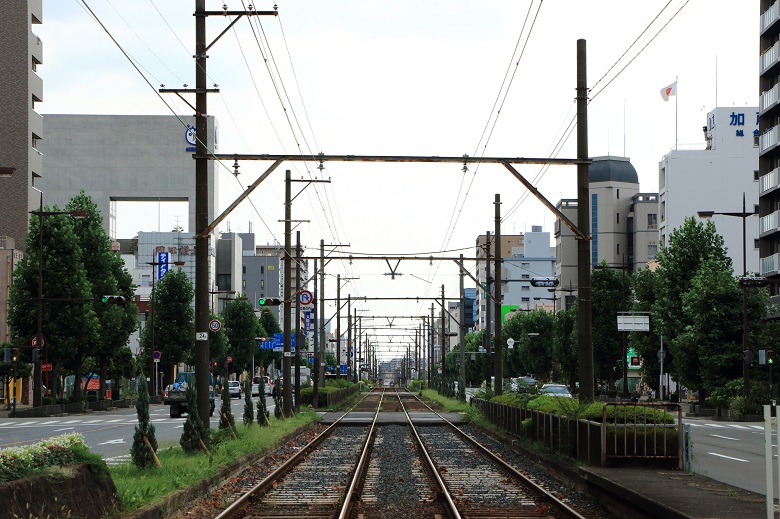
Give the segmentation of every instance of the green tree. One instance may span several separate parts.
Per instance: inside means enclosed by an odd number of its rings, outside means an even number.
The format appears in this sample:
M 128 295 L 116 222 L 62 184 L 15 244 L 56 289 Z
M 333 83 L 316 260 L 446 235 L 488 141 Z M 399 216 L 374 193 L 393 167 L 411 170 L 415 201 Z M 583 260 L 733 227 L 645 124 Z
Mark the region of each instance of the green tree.
M 260 377 L 259 388 L 259 397 L 256 405 L 257 411 L 257 421 L 260 426 L 270 425 L 268 418 L 269 414 L 267 410 L 266 404 L 265 389 L 265 381 L 264 377 Z
M 260 356 L 255 338 L 261 336 L 264 331 L 254 312 L 252 304 L 244 299 L 234 299 L 227 302 L 223 315 L 223 322 L 228 324 L 227 335 L 230 341 L 229 353 L 233 360 L 233 367 L 236 372 L 251 371 L 253 357 Z
M 144 366 L 151 368 L 151 357 L 152 347 L 161 353 L 160 368 L 166 375 L 166 383 L 174 379 L 173 368 L 180 362 L 192 365 L 194 361 L 195 329 L 194 322 L 194 310 L 191 305 L 194 297 L 194 287 L 182 270 L 169 270 L 155 285 L 150 301 L 154 317 L 148 321 L 141 335 L 141 344 L 144 352 L 140 355 Z M 152 345 L 152 322 L 154 329 L 154 344 Z
M 248 376 L 246 372 L 244 374 L 244 391 L 245 401 L 243 417 L 243 423 L 248 426 L 253 424 L 254 419 L 254 409 L 252 399 L 252 378 Z M 262 400 L 265 398 L 264 394 L 260 392 L 259 399 Z
M 231 396 L 228 387 L 228 377 L 222 377 L 222 395 L 220 412 L 219 429 L 226 429 L 228 428 L 235 429 L 235 420 L 232 414 L 231 407 Z
M 105 395 L 110 360 L 118 349 L 126 345 L 130 335 L 138 326 L 137 316 L 138 312 L 137 308 L 132 302 L 135 287 L 130 274 L 126 269 L 120 256 L 112 251 L 111 242 L 103 227 L 103 220 L 96 205 L 82 190 L 80 194 L 70 200 L 66 207 L 67 211 L 87 211 L 88 217 L 74 221 L 74 231 L 82 249 L 89 252 L 81 257 L 92 291 L 92 295 L 95 301 L 92 305 L 97 321 L 97 333 L 92 343 L 86 345 L 88 351 L 93 352 L 100 374 L 100 386 L 99 393 L 101 400 Z M 106 304 L 101 301 L 102 295 L 120 295 L 125 297 L 126 303 L 122 305 Z
M 578 367 L 579 363 L 578 353 L 579 353 L 577 318 L 578 314 L 577 301 L 568 309 L 556 312 L 555 325 L 556 340 L 554 347 L 554 357 L 556 364 L 556 380 L 561 380 L 571 387 L 575 387 L 575 383 L 578 379 L 579 373 Z
M 33 365 L 24 361 L 20 349 L 14 356 L 13 352 L 14 348 L 12 343 L 0 343 L 0 354 L 4 354 L 4 350 L 7 348 L 12 350 L 11 362 L 4 362 L 0 363 L 0 380 L 6 393 L 9 397 L 8 402 L 9 410 L 11 403 L 10 398 L 13 394 L 10 383 L 12 379 L 28 377 L 32 374 L 33 369 Z
M 135 427 L 133 441 L 131 448 L 131 458 L 136 466 L 140 469 L 148 468 L 154 465 L 154 457 L 144 441 L 145 438 L 156 453 L 158 445 L 155 435 L 155 426 L 150 422 L 149 411 L 149 396 L 143 371 L 137 377 L 138 397 L 136 405 L 138 423 Z
M 64 215 L 47 215 L 43 217 L 42 262 L 42 288 L 43 298 L 42 331 L 47 343 L 46 353 L 50 362 L 64 368 L 75 375 L 73 399 L 81 399 L 81 378 L 84 361 L 90 355 L 99 335 L 99 323 L 94 311 L 92 301 L 92 289 L 83 261 L 84 253 L 75 232 L 72 217 Z M 39 216 L 32 214 L 26 242 L 27 254 L 14 271 L 14 281 L 10 289 L 8 321 L 16 336 L 26 338 L 36 336 L 39 261 Z M 45 207 L 44 212 L 60 211 L 56 206 L 52 209 Z
M 194 453 L 201 449 L 201 441 L 205 444 L 205 440 L 208 439 L 208 430 L 203 424 L 197 411 L 197 392 L 194 381 L 194 377 L 188 377 L 187 386 L 185 391 L 188 413 L 183 428 L 182 434 L 179 442 L 183 450 L 188 453 Z
M 662 336 L 659 330 L 658 319 L 652 312 L 658 293 L 657 287 L 659 280 L 659 276 L 647 267 L 634 272 L 631 276 L 631 285 L 634 296 L 633 310 L 639 312 L 647 312 L 649 316 L 649 332 L 629 332 L 629 345 L 634 348 L 641 358 L 644 381 L 655 390 L 659 390 L 660 364 L 657 353 L 661 345 Z M 664 371 L 668 373 L 673 359 L 669 353 L 667 337 L 667 346 L 665 346 Z
M 630 302 L 630 281 L 624 270 L 612 269 L 603 262 L 599 268 L 593 270 L 592 277 L 592 329 L 594 361 L 594 373 L 597 380 L 607 380 L 610 389 L 615 388 L 615 377 L 622 378 L 622 368 L 625 361 L 623 357 L 624 340 L 621 332 L 617 328 L 617 313 L 631 311 Z

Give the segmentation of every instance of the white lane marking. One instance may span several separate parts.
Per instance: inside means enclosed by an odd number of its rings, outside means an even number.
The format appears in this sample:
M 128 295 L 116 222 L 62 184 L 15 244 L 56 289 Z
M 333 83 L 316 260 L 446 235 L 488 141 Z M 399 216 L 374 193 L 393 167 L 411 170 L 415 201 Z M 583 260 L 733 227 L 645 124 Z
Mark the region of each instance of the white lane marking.
M 712 452 L 708 452 L 708 454 L 719 457 L 736 461 L 744 462 L 749 463 L 749 461 L 747 460 L 742 459 L 728 456 Z
M 715 434 L 711 434 L 710 436 L 724 439 L 738 441 L 738 439 L 720 435 Z
M 73 424 L 78 423 L 81 421 L 79 420 L 69 420 L 71 421 L 66 421 L 62 423 L 64 424 Z
M 49 421 L 40 423 L 39 425 L 49 425 L 61 423 L 60 422 L 59 420 L 52 420 L 54 421 Z
M 749 427 L 743 425 L 735 424 L 729 424 L 730 427 L 740 429 L 749 429 Z
M 57 432 L 69 430 L 73 430 L 75 428 L 73 427 L 66 427 L 68 428 L 63 428 L 55 430 L 52 432 Z
M 126 420 L 124 419 L 115 419 L 113 420 L 108 420 L 107 423 L 113 423 L 122 422 Z
M 0 423 L 0 426 L 8 426 L 13 425 L 18 423 L 16 422 L 2 422 L 4 423 Z
M 703 424 L 708 427 L 719 428 L 724 428 L 727 426 L 723 425 L 710 423 Z
M 755 429 L 764 430 L 764 426 L 762 425 L 752 425 L 748 427 L 750 427 Z
M 115 440 L 111 440 L 106 442 L 100 443 L 98 445 L 117 444 L 122 444 L 126 443 L 124 439 L 117 439 Z
M 101 423 L 103 422 L 102 418 L 101 420 L 92 420 L 81 422 L 82 425 L 89 424 L 94 424 Z

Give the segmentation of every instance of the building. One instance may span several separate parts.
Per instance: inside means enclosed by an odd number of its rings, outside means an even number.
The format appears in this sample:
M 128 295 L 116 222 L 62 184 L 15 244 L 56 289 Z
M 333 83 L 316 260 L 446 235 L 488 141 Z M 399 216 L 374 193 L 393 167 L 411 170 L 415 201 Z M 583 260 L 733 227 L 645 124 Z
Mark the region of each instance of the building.
M 780 279 L 780 145 L 780 77 L 780 4 L 775 0 L 760 0 L 759 78 L 758 147 L 759 197 L 759 256 L 760 260 L 759 273 L 774 280 Z M 769 288 L 773 303 L 780 301 L 780 284 L 770 283 Z
M 195 231 L 195 164 L 193 158 L 195 137 L 192 131 L 196 119 L 190 116 L 80 115 L 45 115 L 43 120 L 47 137 L 42 145 L 48 174 L 40 183 L 46 205 L 62 207 L 82 190 L 91 197 L 102 215 L 106 232 L 113 239 L 119 238 L 116 231 L 116 203 L 137 201 L 188 202 L 188 230 Z M 214 221 L 218 202 L 219 176 L 215 174 L 215 161 L 208 161 L 208 221 Z M 216 119 L 210 116 L 208 122 L 207 147 L 218 152 L 218 127 Z M 215 238 L 213 234 L 210 247 L 215 247 Z
M 709 112 L 703 130 L 704 142 L 701 149 L 673 150 L 663 157 L 659 165 L 659 244 L 668 246 L 671 233 L 682 225 L 686 217 L 696 217 L 699 212 L 715 212 L 712 218 L 718 232 L 722 236 L 735 272 L 741 274 L 745 271 L 754 273 L 759 271 L 758 236 L 758 216 L 747 216 L 745 236 L 742 231 L 742 218 L 717 213 L 743 213 L 742 203 L 744 194 L 746 213 L 758 213 L 757 203 L 759 194 L 758 145 L 758 111 L 756 107 L 743 107 L 737 108 L 719 107 Z M 743 267 L 743 250 L 748 263 Z
M 543 232 L 541 226 L 532 226 L 532 231 L 524 234 L 524 247 L 514 247 L 510 257 L 504 257 L 502 275 L 502 308 L 503 316 L 514 310 L 530 310 L 540 305 L 538 298 L 542 298 L 550 296 L 546 288 L 532 286 L 531 279 L 536 278 L 544 278 L 555 277 L 555 249 L 551 247 L 550 232 Z
M 603 262 L 612 268 L 623 269 L 630 273 L 645 267 L 654 256 L 658 247 L 658 195 L 654 193 L 642 193 L 639 189 L 638 175 L 630 160 L 624 157 L 605 156 L 593 158 L 589 169 L 591 255 L 591 265 L 595 267 Z M 577 242 L 573 232 L 558 219 L 555 224 L 556 258 L 555 275 L 559 281 L 559 292 L 562 292 L 557 308 L 565 308 L 570 305 L 578 286 L 577 253 Z M 574 199 L 561 199 L 555 207 L 572 221 L 576 223 L 578 201 Z
M 24 252 L 29 219 L 29 211 L 37 209 L 40 201 L 39 181 L 43 175 L 44 167 L 43 155 L 39 149 L 43 135 L 43 119 L 36 111 L 36 103 L 43 101 L 43 81 L 37 73 L 38 68 L 43 62 L 43 45 L 41 39 L 34 34 L 33 25 L 42 24 L 42 0 L 9 0 L 3 3 L 3 15 L 0 20 L 0 70 L 4 71 L 0 85 L 0 187 L 0 237 L 7 237 L 13 240 L 17 249 Z M 7 287 L 0 286 L 0 291 L 6 291 Z
M 496 254 L 494 243 L 495 237 L 492 233 L 490 236 L 490 265 L 488 270 L 487 259 L 487 235 L 481 235 L 476 238 L 476 253 L 477 263 L 475 276 L 479 282 L 476 288 L 476 307 L 475 311 L 476 315 L 475 328 L 483 331 L 486 327 L 487 304 L 494 304 L 492 299 L 489 298 L 483 287 L 487 285 L 487 274 L 489 269 L 491 279 L 495 278 L 494 269 L 494 261 Z M 518 247 L 522 248 L 524 243 L 525 235 L 501 235 L 501 252 L 500 257 L 504 258 L 511 257 L 513 249 Z M 495 316 L 492 316 L 493 324 L 495 321 Z

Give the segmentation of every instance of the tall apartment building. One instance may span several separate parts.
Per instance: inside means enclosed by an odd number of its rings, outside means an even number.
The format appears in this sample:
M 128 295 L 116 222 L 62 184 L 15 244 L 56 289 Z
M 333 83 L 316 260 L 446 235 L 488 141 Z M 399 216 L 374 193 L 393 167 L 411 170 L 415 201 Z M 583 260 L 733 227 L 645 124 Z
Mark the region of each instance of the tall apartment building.
M 477 263 L 475 276 L 479 282 L 476 288 L 476 316 L 475 329 L 480 330 L 485 329 L 487 323 L 486 320 L 487 304 L 494 304 L 492 299 L 489 298 L 483 288 L 486 284 L 487 278 L 487 266 L 486 261 L 481 258 L 487 258 L 487 234 L 478 236 L 476 240 L 476 253 Z M 525 238 L 523 234 L 517 235 L 502 235 L 500 257 L 504 258 L 511 257 L 513 249 L 523 247 Z M 495 237 L 491 231 L 490 238 L 490 266 L 491 278 L 495 278 L 494 267 L 494 260 L 496 256 L 495 243 Z M 493 315 L 491 321 L 495 322 Z
M 717 213 L 742 213 L 742 203 L 744 194 L 746 213 L 759 213 L 756 206 L 759 194 L 758 147 L 758 111 L 756 107 L 718 107 L 708 113 L 703 132 L 704 141 L 701 149 L 671 150 L 659 163 L 659 240 L 661 245 L 668 246 L 671 233 L 682 225 L 686 217 L 696 217 L 699 212 L 711 211 L 715 212 L 712 218 L 718 233 L 722 236 L 735 273 L 743 274 L 743 251 L 746 259 L 745 271 L 758 273 L 759 259 L 757 243 L 758 233 L 758 216 L 747 216 L 744 238 L 742 230 L 742 218 Z
M 760 0 L 759 81 L 758 149 L 759 193 L 759 240 L 760 274 L 776 280 L 780 278 L 780 145 L 780 76 L 780 0 Z M 780 284 L 770 283 L 769 288 L 774 303 L 779 302 Z
M 0 181 L 0 236 L 12 237 L 18 250 L 24 251 L 30 211 L 38 208 L 39 202 L 38 180 L 43 174 L 43 157 L 38 147 L 43 135 L 43 118 L 35 111 L 36 103 L 43 101 L 43 81 L 37 74 L 37 67 L 43 63 L 43 46 L 41 40 L 32 31 L 33 25 L 42 23 L 42 0 L 7 0 L 3 5 L 3 14 L 0 18 L 0 68 L 3 76 L 0 82 Z

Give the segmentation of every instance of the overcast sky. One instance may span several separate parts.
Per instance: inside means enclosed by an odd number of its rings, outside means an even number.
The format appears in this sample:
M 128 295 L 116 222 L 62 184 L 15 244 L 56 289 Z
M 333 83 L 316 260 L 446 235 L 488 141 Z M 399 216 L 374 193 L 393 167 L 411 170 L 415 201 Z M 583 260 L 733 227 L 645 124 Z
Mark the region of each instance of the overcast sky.
M 702 148 L 706 113 L 716 106 L 758 106 L 759 0 L 546 0 L 468 2 L 456 0 L 376 1 L 278 0 L 278 17 L 243 18 L 208 52 L 209 85 L 219 84 L 220 94 L 209 96 L 209 114 L 218 117 L 220 153 L 312 153 L 368 155 L 576 157 L 576 133 L 565 139 L 575 114 L 576 40 L 587 40 L 590 156 L 628 156 L 638 172 L 642 192 L 658 191 L 658 162 L 674 145 Z M 350 244 L 345 254 L 436 254 L 473 256 L 476 236 L 494 229 L 494 195 L 501 193 L 502 234 L 528 232 L 534 224 L 552 232 L 555 217 L 528 196 L 522 185 L 500 166 L 464 165 L 327 163 L 321 174 L 316 164 L 286 163 L 228 218 L 230 231 L 255 231 L 258 243 L 284 242 L 284 169 L 292 169 L 294 178 L 330 178 L 331 184 L 311 184 L 293 203 L 293 220 L 310 220 L 298 226 L 303 244 L 311 250 L 324 243 Z M 192 114 L 192 110 L 172 95 L 158 97 L 157 87 L 194 86 L 194 0 L 44 0 L 44 24 L 33 28 L 44 42 L 44 102 L 36 106 L 42 114 Z M 330 263 L 327 273 L 360 278 L 343 287 L 342 296 L 438 296 L 444 283 L 447 297 L 455 297 L 459 285 L 454 263 L 401 262 L 401 277 L 391 281 L 383 262 Z M 576 167 L 517 166 L 551 202 L 576 197 Z M 220 167 L 220 213 L 270 164 L 244 162 L 238 184 L 229 162 Z M 157 206 L 122 205 L 119 214 L 119 238 L 158 229 Z M 430 312 L 430 301 L 358 303 L 364 315 L 419 315 Z M 187 227 L 186 212 L 179 206 L 160 207 L 160 229 L 169 230 L 178 222 Z M 221 16 L 207 19 L 208 43 L 230 23 Z M 141 75 L 88 12 L 88 5 L 141 71 Z M 664 103 L 659 90 L 678 80 L 677 96 Z M 243 9 L 249 1 L 225 0 L 231 10 Z M 221 10 L 223 2 L 207 0 L 207 10 Z M 256 10 L 273 10 L 273 2 L 257 2 Z

